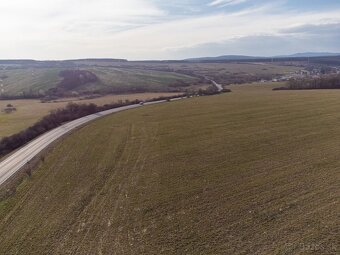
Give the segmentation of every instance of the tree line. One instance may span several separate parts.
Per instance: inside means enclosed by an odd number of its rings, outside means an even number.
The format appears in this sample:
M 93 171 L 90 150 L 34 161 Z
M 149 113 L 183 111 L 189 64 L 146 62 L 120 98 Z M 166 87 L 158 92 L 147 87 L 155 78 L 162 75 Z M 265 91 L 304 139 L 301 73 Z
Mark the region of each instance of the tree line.
M 0 140 L 0 156 L 4 155 L 11 152 L 50 130 L 58 127 L 65 123 L 88 115 L 107 110 L 133 104 L 137 104 L 141 102 L 140 100 L 136 100 L 132 101 L 127 100 L 124 102 L 120 102 L 99 106 L 93 103 L 89 104 L 78 104 L 72 103 L 68 104 L 65 108 L 54 110 L 30 127 L 18 133 Z M 171 96 L 169 97 L 163 97 L 151 99 L 150 101 L 165 100 L 174 98 L 179 96 Z
M 108 104 L 101 106 L 92 103 L 90 104 L 80 104 L 70 103 L 64 108 L 54 110 L 30 127 L 18 133 L 0 140 L 0 156 L 2 156 L 9 153 L 31 141 L 41 135 L 53 129 L 58 127 L 67 122 L 92 114 L 107 110 L 129 105 L 142 103 L 144 101 L 136 100 L 131 101 L 127 100 L 124 102 L 121 101 L 116 103 Z M 185 97 L 199 95 L 208 95 L 219 94 L 220 92 L 209 90 L 201 90 L 197 93 L 186 93 L 181 95 L 167 96 L 163 96 L 154 98 L 147 101 L 150 102 L 161 100 L 169 100 L 180 97 Z M 231 92 L 227 89 L 222 92 Z
M 335 74 L 337 75 L 325 75 L 315 78 L 309 78 L 291 79 L 288 83 L 286 87 L 275 88 L 274 90 L 297 90 L 318 89 L 340 89 L 340 74 Z
M 135 104 L 141 102 L 138 100 L 133 100 L 135 101 L 130 101 L 108 104 L 102 106 L 98 106 L 92 103 L 90 104 L 78 104 L 72 103 L 68 104 L 65 108 L 54 110 L 52 112 L 30 127 L 18 133 L 0 140 L 0 155 L 4 155 L 22 146 L 32 140 L 36 138 L 44 133 L 53 129 L 60 126 L 65 123 L 88 115 L 107 110 L 127 105 Z

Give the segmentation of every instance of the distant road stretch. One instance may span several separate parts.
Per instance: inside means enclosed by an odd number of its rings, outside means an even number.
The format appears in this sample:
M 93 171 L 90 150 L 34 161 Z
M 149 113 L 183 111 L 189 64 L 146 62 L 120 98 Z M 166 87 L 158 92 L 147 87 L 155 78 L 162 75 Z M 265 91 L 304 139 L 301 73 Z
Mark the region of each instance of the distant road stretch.
M 89 122 L 104 116 L 114 113 L 136 108 L 143 106 L 139 104 L 135 104 L 133 105 L 125 106 L 97 113 L 83 117 L 67 123 L 44 134 L 29 143 L 23 147 L 1 162 L 0 163 L 0 185 L 1 185 L 28 163 L 36 156 L 47 147 L 59 138 L 66 134 L 72 130 Z M 145 103 L 143 105 L 150 105 L 154 104 L 163 103 L 167 101 L 165 100 L 158 101 Z M 183 98 L 177 98 L 170 100 L 173 101 L 179 100 Z
M 212 83 L 216 88 L 218 92 L 222 92 L 223 90 L 223 86 L 220 84 L 219 84 L 213 80 L 205 76 L 202 77 L 204 78 Z
M 220 92 L 223 91 L 223 86 L 220 84 L 219 84 L 213 80 L 211 80 L 211 81 L 217 89 L 219 93 Z

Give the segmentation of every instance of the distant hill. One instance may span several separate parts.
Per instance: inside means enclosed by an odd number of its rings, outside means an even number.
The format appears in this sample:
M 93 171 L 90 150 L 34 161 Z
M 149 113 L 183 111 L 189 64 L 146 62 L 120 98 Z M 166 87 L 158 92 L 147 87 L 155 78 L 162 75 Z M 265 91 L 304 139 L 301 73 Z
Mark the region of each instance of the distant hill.
M 114 67 L 100 64 L 97 66 L 98 61 L 93 64 L 87 63 L 84 65 L 73 66 L 73 64 L 48 65 L 26 65 L 16 64 L 15 66 L 9 65 L 0 66 L 1 90 L 0 95 L 0 99 L 25 98 L 35 98 L 49 96 L 65 97 L 77 95 L 104 94 L 113 94 L 152 92 L 181 92 L 185 90 L 192 84 L 196 84 L 200 79 L 193 76 L 175 72 L 154 70 L 145 68 L 138 68 L 131 65 L 125 68 L 116 66 Z
M 206 61 L 219 60 L 217 61 L 226 60 L 246 60 L 266 58 L 264 57 L 247 56 L 243 55 L 222 55 L 224 56 L 213 57 L 209 57 L 193 58 L 185 59 L 185 61 Z
M 66 67 L 82 65 L 97 65 L 115 63 L 120 63 L 137 62 L 135 61 L 130 61 L 126 59 L 102 58 L 86 58 L 82 59 L 56 60 L 43 60 L 21 59 L 14 59 L 6 60 L 8 59 L 0 60 L 0 65 L 17 65 L 25 67 L 29 66 L 30 67 Z M 304 52 L 302 53 L 297 53 L 289 55 L 266 56 L 259 56 L 237 55 L 225 55 L 214 57 L 206 57 L 190 58 L 182 60 L 165 60 L 143 61 L 136 61 L 139 62 L 151 62 L 156 63 L 160 62 L 164 63 L 181 62 L 185 61 L 186 62 L 214 61 L 228 61 L 265 60 L 269 60 L 272 58 L 295 58 L 318 57 L 333 57 L 340 56 L 340 53 L 320 52 Z
M 319 52 L 307 52 L 303 53 L 297 53 L 289 55 L 283 55 L 267 57 L 261 56 L 257 56 L 237 55 L 226 55 L 215 57 L 209 57 L 193 58 L 185 59 L 185 61 L 195 62 L 206 61 L 233 61 L 241 60 L 239 61 L 248 60 L 261 60 L 275 58 L 297 58 L 318 57 L 329 57 L 340 56 L 340 53 Z
M 124 59 L 101 58 L 100 58 L 90 58 L 86 59 L 82 59 L 60 60 L 43 60 L 21 59 L 12 59 L 6 60 L 8 59 L 1 60 L 0 58 L 0 64 L 3 65 L 13 65 L 30 66 L 30 67 L 34 66 L 39 67 L 63 66 L 67 66 L 84 63 L 111 63 L 124 62 L 128 62 L 128 60 Z
M 111 63 L 124 62 L 128 62 L 128 60 L 126 59 L 122 59 L 104 58 L 88 58 L 84 59 L 79 59 L 63 60 L 67 62 L 80 63 L 84 62 L 91 63 Z
M 312 57 L 327 57 L 336 56 L 340 56 L 340 53 L 336 53 L 322 52 L 307 52 L 303 53 L 298 53 L 290 55 L 286 55 L 274 56 L 277 58 L 295 58 Z
M 1 60 L 0 58 L 0 64 L 3 65 L 19 65 L 36 64 L 37 62 L 37 61 L 29 59 L 12 59 L 14 60 L 10 59 L 10 60 L 5 59 Z

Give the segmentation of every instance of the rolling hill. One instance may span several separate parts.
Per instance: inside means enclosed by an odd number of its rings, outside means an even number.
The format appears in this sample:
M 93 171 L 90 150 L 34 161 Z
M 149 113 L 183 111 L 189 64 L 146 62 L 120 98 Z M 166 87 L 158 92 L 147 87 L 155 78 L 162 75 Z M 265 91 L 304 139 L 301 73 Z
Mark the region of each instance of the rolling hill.
M 263 79 L 269 80 L 275 77 L 300 69 L 290 65 L 271 63 L 233 63 L 187 62 L 181 62 L 161 61 L 149 62 L 137 61 L 133 62 L 104 59 L 85 59 L 83 60 L 75 60 L 51 62 L 44 62 L 37 64 L 33 61 L 18 61 L 16 65 L 0 65 L 0 98 L 8 98 L 12 97 L 29 98 L 43 97 L 47 96 L 54 97 L 66 97 L 79 96 L 93 94 L 115 94 L 130 93 L 153 92 L 181 92 L 191 89 L 197 90 L 202 86 L 206 86 L 208 82 L 203 77 L 209 76 L 218 82 L 225 84 L 254 82 Z M 87 80 L 83 77 L 93 77 Z M 68 77 L 63 76 L 68 72 Z
M 289 55 L 283 55 L 277 56 L 275 57 L 282 58 L 298 58 L 315 57 L 331 57 L 340 56 L 340 53 L 336 53 L 322 52 L 306 52 L 302 53 L 298 53 Z
M 114 93 L 158 92 L 180 91 L 198 81 L 197 78 L 187 75 L 178 73 L 153 70 L 128 68 L 99 66 L 90 65 L 82 68 L 62 67 L 13 67 L 0 70 L 0 77 L 4 77 L 0 81 L 0 96 L 4 97 L 8 96 L 35 97 L 58 94 L 58 96 L 72 96 L 76 92 L 80 94 L 102 93 L 100 94 Z M 76 77 L 69 79 L 69 85 L 65 87 L 62 74 L 66 72 L 82 75 L 85 73 L 98 77 L 87 82 L 79 82 Z M 55 92 L 59 87 L 63 87 L 62 91 Z
M 300 58 L 305 58 L 312 57 L 310 58 L 319 57 L 333 57 L 340 56 L 340 53 L 320 52 L 306 52 L 302 53 L 298 53 L 287 55 L 269 56 L 257 56 L 235 55 L 224 55 L 215 57 L 211 57 L 191 58 L 184 60 L 187 61 L 197 62 L 206 61 L 243 61 L 248 60 L 252 61 L 254 60 L 261 61 L 270 60 L 273 58 L 283 58 L 281 59 L 289 58 L 287 59 L 295 58 L 299 59 Z
M 212 61 L 216 60 L 217 61 L 224 60 L 228 61 L 229 60 L 246 60 L 259 59 L 263 58 L 264 59 L 265 57 L 246 56 L 244 55 L 224 55 L 222 56 L 214 57 L 210 57 L 192 58 L 186 59 L 186 61 L 200 62 L 201 61 Z
M 0 254 L 233 254 L 321 254 L 337 254 L 339 198 L 339 170 L 340 118 L 340 91 L 293 91 L 273 92 L 272 85 L 250 86 L 233 86 L 233 92 L 217 96 L 196 98 L 124 112 L 101 119 L 75 132 L 56 145 L 38 166 L 31 177 L 26 177 L 13 194 L 0 201 Z M 316 251 L 309 247 L 320 247 Z

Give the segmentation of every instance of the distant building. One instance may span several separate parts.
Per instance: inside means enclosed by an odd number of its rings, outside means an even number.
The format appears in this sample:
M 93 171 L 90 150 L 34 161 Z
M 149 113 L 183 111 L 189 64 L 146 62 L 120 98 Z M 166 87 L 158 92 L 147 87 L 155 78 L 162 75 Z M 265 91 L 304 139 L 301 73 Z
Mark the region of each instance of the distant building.
M 304 75 L 310 75 L 310 71 L 305 70 L 301 70 L 301 74 Z

